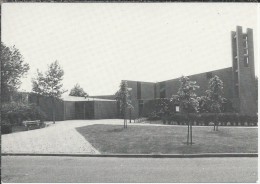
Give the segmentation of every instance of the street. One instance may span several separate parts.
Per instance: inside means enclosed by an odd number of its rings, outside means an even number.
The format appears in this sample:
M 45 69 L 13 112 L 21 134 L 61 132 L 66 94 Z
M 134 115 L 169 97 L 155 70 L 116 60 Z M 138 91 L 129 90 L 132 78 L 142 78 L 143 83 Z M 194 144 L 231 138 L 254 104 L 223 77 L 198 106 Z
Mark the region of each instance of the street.
M 125 182 L 129 183 L 136 182 L 157 182 L 172 183 L 176 182 L 181 183 L 190 182 L 203 183 L 222 182 L 229 183 L 233 182 L 246 183 L 246 182 L 253 183 L 257 182 L 257 162 L 258 158 L 239 158 L 235 157 L 223 158 L 139 158 L 85 157 L 67 157 L 35 156 L 2 156 L 2 182 L 17 182 L 22 183 L 37 182 L 46 183 L 67 182 L 76 183 L 74 182 L 94 183 L 98 182 L 100 183 L 111 182 L 109 183 Z

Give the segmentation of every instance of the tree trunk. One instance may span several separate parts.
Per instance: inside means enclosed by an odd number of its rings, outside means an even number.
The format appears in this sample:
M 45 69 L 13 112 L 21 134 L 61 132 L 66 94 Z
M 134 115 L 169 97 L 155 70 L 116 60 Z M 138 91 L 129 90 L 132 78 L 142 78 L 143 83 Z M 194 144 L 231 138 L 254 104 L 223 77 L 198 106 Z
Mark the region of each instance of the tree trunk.
M 190 127 L 189 126 L 189 121 L 187 122 L 188 128 L 187 141 L 187 145 L 189 145 L 189 133 L 190 135 L 189 130 Z
M 190 132 L 190 136 L 191 142 L 190 142 L 192 146 L 192 124 L 191 122 Z
M 130 122 L 131 124 L 132 116 L 132 111 L 130 107 Z
M 125 127 L 126 129 L 126 110 L 124 108 L 124 117 Z
M 126 113 L 125 117 L 126 116 L 125 118 L 126 120 L 126 129 L 127 127 L 127 113 Z M 127 110 L 128 109 L 124 110 L 127 112 Z
M 124 127 L 125 129 L 127 125 L 125 124 L 127 123 L 126 120 L 126 109 L 124 107 Z
M 53 101 L 52 105 L 53 119 L 53 124 L 55 124 L 55 101 L 53 96 L 52 99 L 52 103 Z

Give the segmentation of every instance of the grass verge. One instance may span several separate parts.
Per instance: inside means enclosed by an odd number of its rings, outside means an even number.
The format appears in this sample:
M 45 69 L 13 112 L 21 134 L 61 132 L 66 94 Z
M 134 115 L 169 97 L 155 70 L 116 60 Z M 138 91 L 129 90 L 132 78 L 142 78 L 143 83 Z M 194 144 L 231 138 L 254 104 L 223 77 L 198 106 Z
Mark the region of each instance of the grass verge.
M 186 145 L 187 127 L 185 126 L 142 126 L 138 125 L 128 126 L 127 130 L 120 125 L 91 125 L 77 128 L 77 131 L 82 135 L 97 149 L 102 153 L 109 154 L 117 153 L 120 154 L 185 154 L 208 153 L 257 153 L 257 143 L 258 137 L 257 132 L 257 128 L 225 128 L 219 127 L 219 131 L 213 131 L 213 127 L 193 127 L 193 145 Z

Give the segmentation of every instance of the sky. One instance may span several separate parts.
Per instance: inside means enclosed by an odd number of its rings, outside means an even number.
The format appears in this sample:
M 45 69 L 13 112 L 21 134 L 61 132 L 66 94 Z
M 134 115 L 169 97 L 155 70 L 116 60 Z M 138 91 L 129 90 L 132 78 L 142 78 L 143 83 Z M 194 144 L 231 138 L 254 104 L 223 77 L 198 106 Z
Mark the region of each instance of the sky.
M 231 31 L 235 31 L 237 25 L 243 26 L 243 31 L 251 27 L 254 31 L 255 66 L 258 70 L 258 62 L 259 54 L 258 50 L 259 34 L 259 7 L 254 3 L 3 3 L 2 8 L 2 40 L 6 46 L 16 46 L 24 57 L 24 61 L 30 65 L 30 69 L 26 77 L 22 78 L 22 83 L 20 91 L 32 91 L 31 79 L 36 76 L 36 70 L 46 71 L 48 65 L 57 59 L 64 71 L 63 88 L 69 91 L 77 83 L 90 95 L 105 95 L 114 94 L 118 89 L 121 80 L 129 80 L 155 82 L 176 78 L 182 75 L 190 75 L 228 67 L 231 67 Z

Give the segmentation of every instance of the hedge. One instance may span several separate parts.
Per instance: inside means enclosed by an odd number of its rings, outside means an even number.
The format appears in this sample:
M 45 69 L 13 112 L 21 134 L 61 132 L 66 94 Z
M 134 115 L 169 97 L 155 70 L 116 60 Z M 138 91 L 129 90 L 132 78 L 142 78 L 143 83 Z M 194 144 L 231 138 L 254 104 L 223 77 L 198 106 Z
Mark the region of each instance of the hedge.
M 253 116 L 243 115 L 236 113 L 191 113 L 187 114 L 181 113 L 174 113 L 167 116 L 162 117 L 160 118 L 166 122 L 165 119 L 167 120 L 168 124 L 172 124 L 172 122 L 177 122 L 177 124 L 185 124 L 189 121 L 192 122 L 196 122 L 200 124 L 209 125 L 209 123 L 214 122 L 218 122 L 223 124 L 221 125 L 227 125 L 227 123 L 231 123 L 231 125 L 238 125 L 239 122 L 241 126 L 246 124 L 245 123 L 257 125 L 258 120 L 258 116 Z M 156 118 L 157 121 L 159 117 L 154 114 L 148 117 L 149 121 L 154 119 L 152 117 Z
M 10 102 L 12 103 L 7 103 L 2 105 L 1 112 L 2 120 L 3 124 L 20 125 L 21 125 L 22 121 L 27 120 L 39 120 L 42 122 L 45 120 L 46 116 L 46 115 L 39 107 L 34 104 L 29 104 L 18 102 Z
M 159 113 L 153 112 L 149 114 L 151 115 L 148 116 L 148 120 L 153 121 L 157 120 L 161 120 L 161 115 Z
M 1 134 L 7 134 L 12 132 L 12 126 L 9 124 L 2 124 L 1 127 Z

